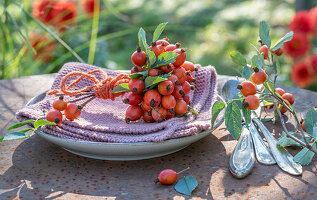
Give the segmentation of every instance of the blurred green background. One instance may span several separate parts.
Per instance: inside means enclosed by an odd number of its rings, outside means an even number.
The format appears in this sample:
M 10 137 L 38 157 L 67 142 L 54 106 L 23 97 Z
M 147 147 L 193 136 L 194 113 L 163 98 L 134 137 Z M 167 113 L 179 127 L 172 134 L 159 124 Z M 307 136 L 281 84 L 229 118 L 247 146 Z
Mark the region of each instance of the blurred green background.
M 48 32 L 55 34 L 71 48 L 87 63 L 89 55 L 94 53 L 94 60 L 90 59 L 90 63 L 99 66 L 112 69 L 130 69 L 132 65 L 130 58 L 137 45 L 137 34 L 139 27 L 143 27 L 149 38 L 157 25 L 162 22 L 169 22 L 162 36 L 167 36 L 172 43 L 179 42 L 188 49 L 188 60 L 203 65 L 211 65 L 215 66 L 219 74 L 234 75 L 239 75 L 237 67 L 230 59 L 229 52 L 233 50 L 241 51 L 248 59 L 254 51 L 250 43 L 257 45 L 258 35 L 258 26 L 260 21 L 265 20 L 270 24 L 273 43 L 281 36 L 286 33 L 289 22 L 294 17 L 296 10 L 306 9 L 317 5 L 317 1 L 273 0 L 206 0 L 192 1 L 180 0 L 176 1 L 166 0 L 100 0 L 101 10 L 96 43 L 91 41 L 93 19 L 84 14 L 79 2 L 75 1 L 77 6 L 76 26 L 69 26 L 65 32 L 59 32 L 52 27 L 41 26 L 31 17 L 32 9 L 32 1 L 28 0 L 0 0 L 1 27 L 0 44 L 1 48 L 0 63 L 0 78 L 4 79 L 31 75 L 57 72 L 65 62 L 78 61 L 73 54 L 58 42 L 54 51 L 52 59 L 47 63 L 34 59 L 31 51 L 27 49 L 26 43 L 17 30 L 26 36 L 33 32 L 46 34 L 52 40 L 56 40 Z M 289 73 L 292 63 L 290 59 L 281 59 L 282 71 L 279 80 L 288 85 L 293 85 L 289 79 Z M 89 46 L 96 44 L 96 51 L 89 51 Z M 310 89 L 316 90 L 312 85 Z M 8 13 L 3 9 L 7 8 Z

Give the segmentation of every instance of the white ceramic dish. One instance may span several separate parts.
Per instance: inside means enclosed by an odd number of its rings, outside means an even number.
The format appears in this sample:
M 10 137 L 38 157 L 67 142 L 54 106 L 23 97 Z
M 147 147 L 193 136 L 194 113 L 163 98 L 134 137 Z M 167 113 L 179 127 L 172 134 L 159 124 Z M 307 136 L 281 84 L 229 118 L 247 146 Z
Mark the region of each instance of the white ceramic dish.
M 39 129 L 35 132 L 44 139 L 57 145 L 72 153 L 82 156 L 96 159 L 109 160 L 136 160 L 147 159 L 161 156 L 173 153 L 178 151 L 203 138 L 210 134 L 212 130 L 211 129 L 200 133 L 198 135 L 179 138 L 166 140 L 166 141 L 158 143 L 150 142 L 126 143 L 116 143 L 94 142 L 85 142 L 66 139 L 54 136 L 46 133 Z M 37 96 L 36 96 L 29 101 L 25 106 L 31 105 L 41 100 L 45 97 L 45 93 L 43 93 Z M 223 116 L 220 118 L 215 121 L 214 130 L 223 122 Z M 217 100 L 224 101 L 219 95 Z

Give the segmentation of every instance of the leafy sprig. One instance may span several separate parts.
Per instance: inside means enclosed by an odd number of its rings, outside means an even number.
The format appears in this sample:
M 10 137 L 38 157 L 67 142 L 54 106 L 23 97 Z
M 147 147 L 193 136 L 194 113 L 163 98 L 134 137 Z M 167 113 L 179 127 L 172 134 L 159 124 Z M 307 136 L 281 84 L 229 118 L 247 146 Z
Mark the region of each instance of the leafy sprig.
M 7 133 L 7 134 L 0 138 L 0 142 L 8 140 L 10 140 L 25 139 L 31 137 L 39 127 L 46 125 L 56 125 L 56 123 L 47 121 L 48 120 L 40 119 L 38 120 L 28 120 L 17 123 L 11 126 L 6 130 L 8 131 L 13 130 L 24 126 L 29 124 L 32 123 L 34 128 L 29 128 L 12 132 Z M 26 134 L 29 132 L 31 132 L 30 134 Z
M 293 106 L 287 101 L 283 99 L 275 89 L 275 84 L 279 71 L 279 64 L 277 56 L 273 52 L 283 47 L 284 43 L 291 40 L 293 37 L 293 31 L 288 32 L 282 37 L 271 48 L 271 39 L 269 34 L 270 30 L 270 27 L 265 21 L 260 22 L 259 35 L 261 43 L 266 45 L 269 49 L 269 54 L 268 59 L 264 59 L 264 53 L 261 54 L 258 48 L 252 44 L 257 53 L 251 57 L 251 65 L 247 64 L 247 59 L 240 53 L 236 51 L 229 52 L 232 59 L 232 61 L 241 67 L 243 78 L 249 80 L 252 73 L 252 69 L 256 68 L 264 70 L 268 74 L 268 78 L 263 84 L 264 90 L 258 92 L 261 105 L 263 106 L 274 105 L 275 109 L 275 116 L 274 114 L 275 121 L 279 119 L 281 121 L 284 131 L 277 144 L 282 148 L 288 145 L 297 145 L 304 148 L 294 157 L 294 161 L 303 165 L 306 165 L 310 163 L 313 157 L 317 152 L 316 146 L 317 136 L 317 112 L 314 108 L 310 108 L 307 113 L 304 121 L 306 130 L 306 132 L 303 131 L 301 124 Z M 225 124 L 232 137 L 237 140 L 240 136 L 242 129 L 241 124 L 242 112 L 247 125 L 248 125 L 251 120 L 251 112 L 242 106 L 242 102 L 240 98 L 235 98 L 227 102 L 226 105 L 218 101 L 213 105 L 212 112 L 212 125 L 222 109 L 225 109 Z M 295 120 L 297 129 L 295 132 L 290 132 L 285 125 L 284 119 L 279 109 L 278 108 L 283 106 L 291 113 Z

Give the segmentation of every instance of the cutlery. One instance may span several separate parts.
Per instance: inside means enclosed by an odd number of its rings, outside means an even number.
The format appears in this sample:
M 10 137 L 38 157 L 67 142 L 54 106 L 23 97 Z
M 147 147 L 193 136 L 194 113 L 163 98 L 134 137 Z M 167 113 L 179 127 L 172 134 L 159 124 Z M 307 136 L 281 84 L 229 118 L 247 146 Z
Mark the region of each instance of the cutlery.
M 234 176 L 238 178 L 242 178 L 246 176 L 251 172 L 254 165 L 255 160 L 254 155 L 254 150 L 257 159 L 259 163 L 267 165 L 271 165 L 276 163 L 269 150 L 262 139 L 254 125 L 251 120 L 249 131 L 244 123 L 243 128 L 241 135 L 235 148 L 233 152 L 230 157 L 229 166 L 230 171 Z M 239 91 L 236 87 L 240 82 L 236 80 L 228 80 L 224 85 L 222 89 L 222 94 L 227 101 L 233 98 Z M 258 108 L 255 113 L 259 113 L 262 109 Z M 254 117 L 254 114 L 251 116 Z
M 254 166 L 255 162 L 254 151 L 252 141 L 252 139 L 250 135 L 250 131 L 247 128 L 245 124 L 243 124 L 242 132 L 239 139 L 237 144 L 233 152 L 230 157 L 229 166 L 230 172 L 237 178 L 243 178 L 250 174 Z
M 233 176 L 237 178 L 243 178 L 247 176 L 252 171 L 255 161 L 254 152 L 251 135 L 250 136 L 250 131 L 247 129 L 245 124 L 243 124 L 243 129 L 237 144 L 233 152 L 230 157 L 229 164 L 229 169 Z M 233 99 L 233 98 L 239 91 L 236 87 L 239 83 L 238 81 L 234 80 L 228 80 L 224 85 L 222 89 L 222 94 L 226 101 Z
M 301 175 L 302 173 L 302 166 L 293 161 L 293 156 L 285 150 L 277 147 L 277 141 L 264 125 L 258 118 L 254 118 L 251 120 L 253 120 L 262 132 L 268 143 L 271 151 L 275 160 L 280 168 L 284 171 L 290 174 L 295 175 Z
M 256 147 L 255 150 L 256 157 L 258 162 L 265 165 L 271 165 L 276 164 L 276 162 L 267 146 L 265 144 L 259 133 L 251 120 L 250 124 L 249 125 L 249 130 L 250 130 L 254 146 Z M 255 117 L 260 116 L 261 108 L 260 106 L 259 108 L 254 111 L 251 112 L 251 119 Z

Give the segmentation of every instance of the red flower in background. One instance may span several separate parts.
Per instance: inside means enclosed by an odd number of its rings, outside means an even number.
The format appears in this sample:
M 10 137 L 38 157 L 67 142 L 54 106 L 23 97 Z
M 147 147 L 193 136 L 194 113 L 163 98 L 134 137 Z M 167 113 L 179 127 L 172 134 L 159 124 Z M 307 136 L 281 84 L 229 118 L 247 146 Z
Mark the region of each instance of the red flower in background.
M 55 16 L 53 23 L 54 26 L 59 27 L 60 31 L 66 30 L 65 29 L 65 27 L 69 25 L 71 25 L 75 23 L 75 18 L 77 14 L 77 9 L 76 4 L 70 1 L 57 1 L 54 6 L 54 8 L 52 11 L 52 15 Z
M 289 29 L 294 31 L 295 32 L 300 32 L 307 33 L 312 31 L 313 29 L 313 23 L 310 17 L 310 13 L 307 11 L 299 11 L 301 12 L 297 12 L 295 16 L 292 21 L 291 21 L 289 25 Z
M 285 43 L 283 48 L 284 48 L 285 53 L 294 59 L 296 59 L 305 55 L 310 49 L 310 43 L 306 35 L 300 32 L 294 32 L 293 38 L 292 40 Z
M 98 2 L 99 5 L 99 12 L 101 9 L 101 7 L 99 3 L 99 0 L 80 0 L 80 3 L 86 15 L 91 16 L 92 16 L 94 12 L 95 6 Z
M 311 66 L 312 71 L 315 76 L 317 76 L 317 55 L 313 55 L 309 58 L 309 62 Z
M 313 27 L 313 31 L 316 37 L 317 33 L 317 7 L 313 8 L 309 11 L 309 12 L 311 23 Z
M 308 86 L 312 83 L 314 79 L 312 73 L 311 75 L 311 70 L 307 64 L 308 63 L 302 62 L 298 63 L 297 63 L 293 66 L 291 74 L 291 80 L 292 80 L 294 84 L 298 85 L 298 86 L 303 88 Z
M 36 53 L 34 56 L 35 61 L 36 60 L 40 60 L 45 63 L 49 62 L 52 58 L 53 52 L 54 54 L 55 48 L 56 46 L 54 42 L 50 41 L 48 37 L 45 35 L 37 33 L 32 33 L 29 35 L 29 39 L 30 43 L 34 49 L 35 49 Z
M 62 0 L 35 0 L 32 5 L 32 15 L 39 20 L 46 24 L 52 25 L 59 28 L 60 32 L 66 29 L 64 28 L 68 25 L 74 24 L 75 19 L 77 12 L 77 8 L 74 2 L 70 1 Z
M 50 0 L 34 0 L 32 4 L 32 15 L 39 20 L 46 24 L 49 24 L 52 20 L 55 17 L 53 16 L 51 11 L 53 7 L 54 1 Z

